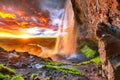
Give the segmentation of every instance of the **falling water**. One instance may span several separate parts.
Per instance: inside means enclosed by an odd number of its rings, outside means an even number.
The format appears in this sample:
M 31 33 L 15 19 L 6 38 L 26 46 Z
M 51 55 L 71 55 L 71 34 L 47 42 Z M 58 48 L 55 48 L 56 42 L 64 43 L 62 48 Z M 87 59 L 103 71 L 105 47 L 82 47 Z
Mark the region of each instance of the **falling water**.
M 30 0 L 23 0 L 20 2 L 17 0 L 5 0 L 7 1 L 1 0 L 0 2 L 4 1 L 4 4 L 0 4 L 0 10 L 3 11 L 0 16 L 3 16 L 0 19 L 1 22 L 0 24 L 2 28 L 0 28 L 0 32 L 2 31 L 4 32 L 0 33 L 0 36 L 4 36 L 3 35 L 2 33 L 6 33 L 6 28 L 9 33 L 13 35 L 11 36 L 9 34 L 5 34 L 8 35 L 10 39 L 12 36 L 12 39 L 10 43 L 14 43 L 9 45 L 9 41 L 11 40 L 5 42 L 5 44 L 2 43 L 4 42 L 1 42 L 2 46 L 9 47 L 10 49 L 12 45 L 16 47 L 12 47 L 12 50 L 17 50 L 16 45 L 21 51 L 21 46 L 25 46 L 25 50 L 23 51 L 31 52 L 35 55 L 45 57 L 43 56 L 52 57 L 55 55 L 59 55 L 67 57 L 72 55 L 75 54 L 76 48 L 76 42 L 75 25 L 74 12 L 72 6 L 71 0 Z M 9 24 L 5 22 L 8 21 L 7 18 L 8 17 L 4 18 L 3 14 L 6 13 L 7 15 L 7 12 L 13 14 L 14 14 L 15 17 L 12 19 L 13 23 L 10 27 Z M 54 40 L 52 41 L 54 44 L 51 45 L 56 45 L 55 46 L 55 48 L 51 47 L 49 49 L 48 45 L 49 47 L 52 43 L 48 40 L 52 40 L 48 38 L 53 37 L 57 39 L 56 44 L 54 43 L 56 41 Z M 14 32 L 18 33 L 20 31 L 25 31 L 26 34 L 25 35 L 17 36 L 19 35 L 14 35 L 15 34 Z M 27 40 L 20 41 L 17 39 L 15 39 L 20 37 L 23 38 L 31 38 Z M 14 21 L 18 21 L 19 25 L 17 23 L 15 27 L 14 25 Z M 22 22 L 21 25 L 20 25 L 19 21 L 23 22 L 27 22 L 26 23 L 22 25 Z M 53 30 L 56 26 L 57 28 L 57 30 Z M 6 25 L 7 26 L 2 26 L 4 25 L 2 23 L 5 23 Z M 29 24 L 31 23 L 35 24 L 33 25 Z M 2 39 L 2 38 L 0 39 L 1 41 Z M 5 40 L 7 40 L 6 37 Z M 4 28 L 4 27 L 5 27 L 5 31 Z M 6 43 L 7 42 L 8 42 L 8 44 Z M 47 44 L 45 43 L 48 42 Z M 3 31 L 2 29 L 3 27 Z M 50 45 L 48 44 L 50 43 Z M 12 4 L 9 4 L 10 3 Z M 17 4 L 14 4 L 15 3 Z M 17 6 L 18 5 L 20 6 Z M 23 7 L 24 6 L 26 7 Z M 9 30 L 10 29 L 12 30 Z M 16 31 L 13 31 L 14 30 Z M 47 46 L 44 46 L 45 45 Z
M 55 53 L 67 56 L 74 54 L 76 50 L 76 38 L 75 29 L 74 31 L 75 27 L 74 29 L 75 25 L 74 14 L 71 1 L 69 0 L 67 0 L 66 3 L 65 10 L 61 20 L 62 20 L 60 25 L 59 28 L 59 34 L 58 32 L 59 36 L 57 38 L 56 48 L 55 49 Z

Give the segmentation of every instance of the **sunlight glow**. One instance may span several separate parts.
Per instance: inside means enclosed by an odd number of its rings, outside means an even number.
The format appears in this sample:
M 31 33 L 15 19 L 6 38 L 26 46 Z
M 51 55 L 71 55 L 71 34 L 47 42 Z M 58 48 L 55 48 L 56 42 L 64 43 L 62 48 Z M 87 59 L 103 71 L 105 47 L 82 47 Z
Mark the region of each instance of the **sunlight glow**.
M 0 32 L 0 38 L 18 38 L 23 39 L 36 38 L 56 38 L 58 36 L 44 36 L 36 35 L 38 36 L 31 35 L 24 33 L 14 35 L 16 34 L 13 34 L 4 32 Z
M 7 13 L 0 11 L 0 17 L 5 18 L 3 19 L 8 18 L 13 18 L 14 20 L 15 16 L 16 15 L 9 13 Z
M 20 35 L 20 38 L 24 39 L 28 39 L 30 36 L 26 34 L 22 34 L 24 35 Z
M 29 35 L 25 34 L 14 35 L 9 33 L 1 32 L 0 33 L 0 37 L 5 38 L 19 38 L 26 39 L 30 37 Z

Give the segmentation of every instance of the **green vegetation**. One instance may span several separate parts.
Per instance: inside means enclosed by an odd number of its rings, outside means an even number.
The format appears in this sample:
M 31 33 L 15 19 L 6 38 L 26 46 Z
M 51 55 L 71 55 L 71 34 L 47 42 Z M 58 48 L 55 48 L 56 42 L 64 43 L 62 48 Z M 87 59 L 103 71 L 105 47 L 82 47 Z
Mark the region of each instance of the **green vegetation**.
M 81 52 L 88 58 L 94 58 L 94 57 L 97 52 L 96 51 L 91 49 L 88 45 L 84 45 L 82 49 L 81 47 Z
M 31 80 L 34 80 L 37 76 L 38 78 L 38 74 L 33 73 L 30 77 Z
M 0 72 L 2 72 L 4 74 L 10 74 L 8 75 L 12 74 L 15 74 L 15 70 L 5 66 L 2 64 L 0 64 Z
M 99 55 L 98 57 L 92 59 L 88 61 L 82 62 L 78 64 L 75 65 L 79 65 L 80 67 L 80 65 L 84 65 L 88 64 L 92 62 L 96 63 L 98 66 L 101 62 Z
M 92 62 L 96 63 L 98 66 L 101 62 L 99 55 L 98 57 L 96 57 L 88 61 L 83 62 L 79 63 L 69 63 L 59 62 L 55 62 L 49 59 L 46 59 L 42 62 L 46 62 L 43 64 L 43 68 L 47 69 L 48 70 L 56 70 L 64 73 L 76 75 L 83 75 L 83 73 L 74 68 L 66 68 L 62 67 L 62 65 L 66 65 L 77 66 L 84 65 L 88 64 Z M 15 70 L 5 66 L 2 64 L 0 64 L 0 79 L 4 80 L 2 79 L 9 80 L 25 80 L 21 75 L 17 75 L 15 74 Z M 33 80 L 38 77 L 38 74 L 34 73 L 30 76 L 30 79 Z M 50 80 L 50 77 L 46 77 L 45 80 Z M 101 75 L 101 70 L 100 73 Z
M 3 79 L 10 80 L 10 76 L 9 75 L 5 75 L 1 73 L 0 74 L 0 79 Z
M 48 77 L 43 80 L 50 80 L 50 77 Z
M 45 68 L 49 70 L 51 69 L 55 69 L 62 72 L 70 74 L 78 75 L 82 75 L 82 73 L 76 69 L 74 68 L 65 68 L 58 66 L 57 66 L 46 65 L 42 67 Z
M 24 78 L 23 77 L 19 75 L 15 76 L 15 70 L 5 66 L 2 64 L 0 64 L 0 79 L 11 80 L 24 80 Z
M 70 65 L 72 63 L 62 62 L 56 62 L 49 59 L 44 59 L 42 63 L 44 65 L 50 65 L 57 66 L 66 65 Z
M 44 64 L 47 65 L 51 65 L 58 66 L 64 64 L 60 62 L 49 61 L 51 60 L 46 60 Z
M 13 76 L 11 80 L 24 80 L 24 78 L 22 76 L 18 75 L 17 76 Z
M 98 64 L 96 65 L 100 65 L 101 61 L 100 57 L 98 56 L 90 60 L 78 63 L 74 63 L 60 62 L 55 62 L 50 60 L 46 60 L 44 64 L 45 65 L 49 66 L 49 68 L 53 67 L 51 68 L 60 66 L 64 65 L 68 65 L 77 66 L 84 65 L 88 64 L 92 62 Z
M 89 61 L 96 63 L 98 66 L 101 62 L 101 60 L 99 56 L 97 57 L 92 59 Z

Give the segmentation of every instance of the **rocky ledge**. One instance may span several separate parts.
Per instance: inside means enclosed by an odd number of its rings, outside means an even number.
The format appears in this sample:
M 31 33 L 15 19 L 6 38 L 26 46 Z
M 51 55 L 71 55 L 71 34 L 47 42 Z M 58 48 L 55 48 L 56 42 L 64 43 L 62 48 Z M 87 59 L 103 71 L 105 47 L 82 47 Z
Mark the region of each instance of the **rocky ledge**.
M 53 61 L 49 58 L 45 59 L 31 55 L 26 52 L 7 51 L 4 50 L 4 49 L 0 48 L 0 80 L 10 80 L 8 79 L 15 80 L 47 80 L 106 80 L 106 79 L 101 77 L 101 66 L 99 60 L 97 64 L 95 62 L 99 59 L 97 58 L 87 61 L 79 63 L 70 63 L 66 62 L 62 63 L 63 62 L 57 62 Z

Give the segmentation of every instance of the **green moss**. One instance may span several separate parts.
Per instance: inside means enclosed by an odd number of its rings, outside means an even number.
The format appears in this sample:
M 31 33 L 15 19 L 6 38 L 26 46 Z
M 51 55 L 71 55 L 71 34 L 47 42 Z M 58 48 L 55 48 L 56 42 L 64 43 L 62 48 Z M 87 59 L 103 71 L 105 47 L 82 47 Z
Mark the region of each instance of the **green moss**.
M 13 76 L 11 80 L 24 80 L 24 78 L 22 76 L 18 75 L 17 76 Z
M 10 80 L 10 75 L 5 75 L 1 73 L 0 74 L 0 79 L 3 79 Z
M 48 61 L 47 61 L 43 64 L 47 65 L 51 65 L 58 66 L 64 64 L 60 62 Z
M 50 69 L 55 69 L 62 72 L 70 74 L 78 75 L 82 75 L 82 73 L 76 69 L 74 68 L 65 68 L 58 66 L 57 66 L 46 65 L 42 67 L 45 68 L 49 70 Z
M 101 62 L 101 60 L 99 56 L 97 57 L 92 59 L 88 61 L 82 62 L 76 65 L 80 65 L 78 66 L 83 65 L 84 65 L 88 64 L 92 62 L 96 63 L 98 66 Z
M 30 77 L 31 80 L 34 80 L 37 76 L 38 78 L 38 74 L 33 73 Z
M 47 59 L 46 59 L 41 63 L 44 65 L 50 65 L 57 66 L 66 65 L 70 65 L 72 63 L 62 62 L 58 62 Z
M 48 77 L 43 80 L 50 80 L 50 77 Z
M 15 70 L 5 66 L 2 64 L 0 64 L 0 72 L 4 73 L 5 74 L 15 74 Z
M 97 52 L 96 51 L 91 49 L 88 45 L 84 45 L 83 48 L 80 49 L 83 54 L 88 58 L 93 58 Z
M 101 62 L 101 61 L 100 57 L 97 57 L 92 59 L 89 61 L 96 63 L 98 66 Z
M 15 76 L 15 70 L 3 65 L 4 64 L 0 64 L 0 79 L 11 80 L 24 80 L 24 78 L 23 77 L 19 75 Z M 12 76 L 13 76 L 13 77 L 12 78 Z
M 0 74 L 0 78 L 5 78 L 5 74 L 4 76 L 1 72 Z

